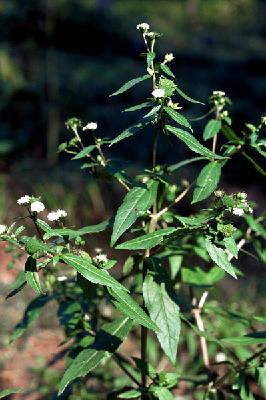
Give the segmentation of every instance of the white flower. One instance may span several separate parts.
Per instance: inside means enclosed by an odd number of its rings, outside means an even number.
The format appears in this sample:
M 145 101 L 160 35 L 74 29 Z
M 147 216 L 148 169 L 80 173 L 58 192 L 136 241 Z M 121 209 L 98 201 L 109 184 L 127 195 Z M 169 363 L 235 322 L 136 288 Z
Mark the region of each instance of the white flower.
M 17 200 L 17 202 L 19 205 L 28 204 L 30 201 L 31 197 L 29 195 L 25 195 L 23 196 Z
M 5 232 L 7 228 L 6 225 L 0 225 L 0 235 L 4 233 Z
M 88 130 L 96 130 L 97 128 L 97 123 L 95 122 L 90 122 L 85 126 L 83 127 L 83 131 Z
M 58 282 L 62 282 L 67 280 L 69 278 L 66 276 L 59 276 L 56 278 Z
M 147 32 L 150 28 L 149 24 L 144 22 L 145 23 L 141 23 L 136 26 L 136 29 L 142 31 Z
M 165 62 L 171 62 L 174 58 L 173 53 L 169 53 L 165 54 L 165 58 L 164 56 Z
M 44 211 L 45 207 L 43 203 L 39 201 L 35 201 L 32 203 L 31 204 L 30 208 L 32 212 L 38 212 L 36 213 Z
M 221 91 L 213 91 L 213 95 L 224 96 L 225 96 L 225 92 Z
M 146 35 L 147 37 L 151 38 L 151 39 L 155 37 L 155 32 L 150 31 L 152 32 L 147 32 Z
M 233 214 L 239 216 L 243 216 L 245 212 L 244 213 L 244 209 L 240 208 L 233 208 L 232 211 Z
M 164 97 L 165 93 L 165 90 L 164 89 L 156 88 L 158 89 L 154 89 L 152 93 L 153 97 L 157 98 L 161 98 Z
M 226 361 L 227 358 L 226 357 L 225 353 L 222 352 L 218 352 L 215 357 L 215 361 L 218 363 Z
M 67 212 L 64 210 L 58 209 L 58 210 L 50 212 L 47 216 L 47 219 L 52 222 L 52 221 L 56 221 L 59 220 L 59 219 L 67 216 Z
M 99 262 L 103 262 L 104 263 L 108 261 L 108 259 L 106 255 L 104 254 L 99 254 L 94 257 L 95 261 Z
M 261 124 L 266 125 L 266 116 L 262 116 L 261 119 Z
M 253 213 L 253 209 L 249 206 L 248 208 L 248 212 L 252 214 Z

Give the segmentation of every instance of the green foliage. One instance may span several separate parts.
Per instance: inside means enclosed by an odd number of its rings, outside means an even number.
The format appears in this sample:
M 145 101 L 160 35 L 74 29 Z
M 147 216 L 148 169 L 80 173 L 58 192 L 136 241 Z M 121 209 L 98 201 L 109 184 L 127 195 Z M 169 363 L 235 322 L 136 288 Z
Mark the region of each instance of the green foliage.
M 197 399 L 219 399 L 225 393 L 228 399 L 252 399 L 260 391 L 265 391 L 265 317 L 247 312 L 244 301 L 239 304 L 241 311 L 234 309 L 236 302 L 225 302 L 218 294 L 219 283 L 224 279 L 224 288 L 232 279 L 243 276 L 240 251 L 250 255 L 250 246 L 262 261 L 266 261 L 265 241 L 266 237 L 265 213 L 252 215 L 255 204 L 248 201 L 245 192 L 227 194 L 218 187 L 224 164 L 230 165 L 231 158 L 237 153 L 253 165 L 258 172 L 265 176 L 264 168 L 252 159 L 251 153 L 256 152 L 264 159 L 266 145 L 262 135 L 266 122 L 265 116 L 258 125 L 246 124 L 246 130 L 235 133 L 231 127 L 232 121 L 226 108 L 231 103 L 222 91 L 214 91 L 209 99 L 210 109 L 202 118 L 213 114 L 203 131 L 204 147 L 193 132 L 191 121 L 182 114 L 178 101 L 202 104 L 184 93 L 177 85 L 174 74 L 168 65 L 174 58 L 172 54 L 167 54 L 162 62 L 157 56 L 154 45 L 161 34 L 149 30 L 148 23 L 138 25 L 146 47 L 145 57 L 147 74 L 129 81 L 110 96 L 122 94 L 142 81 L 150 81 L 150 88 L 145 99 L 124 111 L 131 112 L 147 109 L 142 118 L 114 138 L 96 136 L 98 125 L 94 123 L 85 124 L 78 118 L 72 118 L 65 123 L 72 137 L 58 149 L 70 154 L 72 159 L 82 163 L 81 168 L 106 182 L 115 181 L 125 192 L 115 215 L 100 223 L 79 228 L 67 224 L 65 210 L 53 210 L 43 219 L 38 218 L 45 207 L 40 198 L 24 195 L 18 202 L 25 210 L 26 216 L 35 228 L 37 237 L 23 235 L 24 226 L 0 226 L 0 239 L 27 255 L 25 270 L 20 272 L 11 287 L 7 298 L 14 296 L 28 285 L 37 293 L 11 335 L 11 341 L 20 337 L 40 315 L 43 305 L 54 299 L 58 305 L 58 320 L 63 330 L 68 348 L 65 372 L 59 386 L 60 395 L 67 387 L 71 398 L 98 399 L 102 395 L 88 391 L 86 382 L 91 379 L 110 391 L 110 398 L 132 398 L 168 400 L 174 399 L 175 390 L 183 387 Z M 153 130 L 152 165 L 135 176 L 110 155 L 110 146 L 128 138 L 137 133 L 146 134 Z M 187 148 L 200 156 L 176 161 L 173 165 L 159 164 L 157 146 L 164 137 L 172 144 L 175 135 Z M 182 173 L 183 166 L 203 161 L 207 162 L 199 174 L 188 181 Z M 93 249 L 95 242 L 110 236 L 110 245 L 104 254 L 102 249 Z M 185 197 L 191 201 L 191 215 L 182 215 L 182 207 L 178 207 Z M 206 199 L 206 207 L 202 209 L 192 206 Z M 118 366 L 125 374 L 121 377 L 113 366 Z M 125 344 L 118 349 L 129 335 L 129 347 Z M 140 346 L 140 358 L 133 356 Z M 178 170 L 180 181 L 173 173 Z M 233 257 L 237 265 L 230 264 Z M 218 373 L 212 368 L 216 363 Z M 124 250 L 132 251 L 129 256 Z

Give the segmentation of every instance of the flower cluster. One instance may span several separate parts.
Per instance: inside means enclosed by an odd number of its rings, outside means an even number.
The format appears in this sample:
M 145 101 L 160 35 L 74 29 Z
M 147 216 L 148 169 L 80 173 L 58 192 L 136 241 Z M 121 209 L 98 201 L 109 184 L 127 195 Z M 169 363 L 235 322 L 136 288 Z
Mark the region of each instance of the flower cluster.
M 83 131 L 88 130 L 96 130 L 98 125 L 97 124 L 96 122 L 90 122 L 82 128 Z
M 59 209 L 58 210 L 50 212 L 47 216 L 47 219 L 52 222 L 55 221 L 60 220 L 60 219 L 65 217 L 67 216 L 67 212 L 65 210 Z
M 165 90 L 160 88 L 157 88 L 153 90 L 152 93 L 153 97 L 156 98 L 163 98 L 165 95 Z
M 45 205 L 40 201 L 33 196 L 25 195 L 23 196 L 17 200 L 17 203 L 20 205 L 28 205 L 30 211 L 38 213 L 44 211 L 45 207 Z
M 7 228 L 7 226 L 5 225 L 0 225 L 0 235 L 4 234 L 6 232 Z

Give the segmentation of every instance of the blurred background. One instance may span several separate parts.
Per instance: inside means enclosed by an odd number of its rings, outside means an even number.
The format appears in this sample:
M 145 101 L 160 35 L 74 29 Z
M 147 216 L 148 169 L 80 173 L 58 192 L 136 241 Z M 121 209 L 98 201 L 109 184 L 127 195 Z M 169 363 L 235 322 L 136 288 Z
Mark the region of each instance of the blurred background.
M 112 214 L 123 193 L 116 185 L 97 183 L 85 172 L 79 171 L 79 165 L 57 151 L 58 144 L 70 138 L 64 122 L 72 116 L 80 118 L 83 122 L 98 121 L 99 135 L 113 137 L 137 119 L 136 115 L 121 114 L 122 109 L 140 102 L 151 90 L 145 83 L 121 96 L 109 99 L 110 94 L 128 80 L 145 73 L 145 61 L 141 54 L 144 49 L 141 35 L 136 30 L 136 25 L 141 22 L 148 22 L 153 30 L 164 33 L 158 42 L 158 53 L 161 58 L 167 53 L 172 52 L 176 58 L 171 66 L 181 87 L 192 97 L 205 102 L 214 89 L 225 91 L 232 101 L 230 110 L 235 126 L 239 131 L 245 127 L 245 122 L 258 123 L 265 110 L 266 77 L 266 0 L 18 0 L 0 0 L 0 171 L 0 223 L 8 223 L 22 212 L 16 205 L 16 199 L 25 194 L 42 195 L 43 200 L 50 209 L 60 206 L 70 213 L 69 224 L 75 227 L 99 222 Z M 251 199 L 263 205 L 264 196 L 262 179 L 251 165 L 244 166 L 243 159 L 237 156 L 227 168 L 221 186 L 228 191 L 246 190 Z M 3 364 L 15 357 L 11 350 L 6 348 L 6 335 L 21 316 L 31 294 L 27 292 L 19 298 L 1 303 L 0 313 L 10 312 L 1 328 L 1 343 L 3 350 Z M 134 170 L 150 165 L 149 137 L 139 140 L 139 136 L 130 142 L 111 148 L 114 156 L 122 155 Z M 170 148 L 168 142 L 160 144 L 159 161 L 163 163 L 172 160 L 176 161 L 186 157 L 186 149 L 179 144 Z M 20 267 L 5 269 L 10 259 L 1 248 L 1 267 L 0 286 L 4 294 Z M 261 272 L 261 264 L 254 260 L 245 264 L 253 268 L 253 274 L 249 279 L 250 298 L 255 300 L 258 285 L 254 272 Z M 194 118 L 208 111 L 207 107 L 180 102 L 188 118 Z M 23 381 L 29 370 L 10 373 L 16 363 L 3 371 L 3 381 L 13 384 L 15 374 Z M 59 343 L 60 331 L 49 332 L 46 316 L 39 324 L 47 334 L 46 343 Z M 195 133 L 200 139 L 205 120 L 194 123 Z M 198 171 L 194 166 L 185 170 L 185 178 L 195 177 Z M 31 349 L 37 348 L 32 357 L 37 357 L 39 344 L 31 344 Z M 190 208 L 183 211 L 189 214 Z

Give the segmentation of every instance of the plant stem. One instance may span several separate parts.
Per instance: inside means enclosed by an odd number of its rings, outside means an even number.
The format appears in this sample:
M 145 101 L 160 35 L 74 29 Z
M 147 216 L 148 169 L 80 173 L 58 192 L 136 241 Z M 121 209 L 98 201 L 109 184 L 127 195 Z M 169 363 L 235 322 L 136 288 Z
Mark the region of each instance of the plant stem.
M 147 362 L 147 345 L 148 331 L 146 327 L 142 326 L 141 327 L 141 359 L 143 362 Z M 143 283 L 147 274 L 147 263 L 145 259 L 144 258 L 142 274 L 142 276 Z M 141 378 L 142 386 L 145 387 L 147 386 L 147 377 L 145 372 L 141 372 Z M 149 258 L 149 249 L 147 249 L 145 254 L 145 258 Z M 143 300 L 143 308 L 145 312 L 146 310 L 145 304 Z
M 205 291 L 202 296 L 198 303 L 194 297 L 193 299 L 193 303 L 194 307 L 192 311 L 193 314 L 198 328 L 201 332 L 204 332 L 204 325 L 203 321 L 201 317 L 201 312 L 205 302 L 208 295 L 208 291 Z M 204 364 L 206 368 L 209 368 L 210 364 L 208 350 L 207 342 L 205 337 L 204 336 L 200 336 L 200 346 Z

